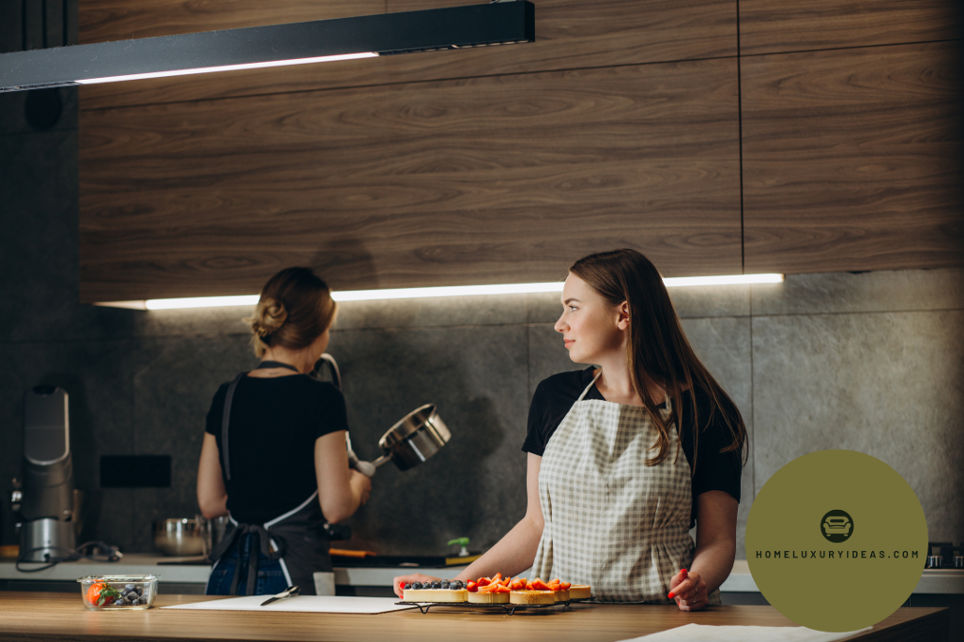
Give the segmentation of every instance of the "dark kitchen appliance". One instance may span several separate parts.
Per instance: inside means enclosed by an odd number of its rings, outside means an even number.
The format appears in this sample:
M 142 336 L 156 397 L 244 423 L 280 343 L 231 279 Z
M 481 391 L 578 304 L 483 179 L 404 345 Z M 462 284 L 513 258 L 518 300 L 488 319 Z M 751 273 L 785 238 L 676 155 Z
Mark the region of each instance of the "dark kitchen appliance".
M 75 551 L 77 534 L 80 494 L 74 489 L 69 430 L 68 394 L 65 390 L 53 386 L 37 386 L 25 395 L 24 411 L 23 476 L 20 488 L 16 488 L 12 497 L 14 511 L 19 513 L 18 524 L 20 535 L 19 562 L 55 562 L 65 559 Z

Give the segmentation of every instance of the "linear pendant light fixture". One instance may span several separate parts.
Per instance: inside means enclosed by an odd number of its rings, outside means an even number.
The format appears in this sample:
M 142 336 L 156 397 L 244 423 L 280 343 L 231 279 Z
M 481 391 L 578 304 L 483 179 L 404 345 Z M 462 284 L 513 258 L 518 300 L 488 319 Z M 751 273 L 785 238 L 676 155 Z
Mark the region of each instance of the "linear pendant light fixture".
M 549 282 L 456 286 L 339 291 L 332 291 L 332 298 L 339 302 L 354 301 L 471 296 L 501 295 L 562 292 L 562 281 Z M 100 302 L 93 304 L 98 306 L 146 310 L 161 310 L 199 308 L 251 306 L 257 303 L 259 294 L 247 295 L 175 298 Z M 678 277 L 663 278 L 666 287 L 680 287 L 775 284 L 784 282 L 784 275 L 779 273 L 761 273 L 754 274 Z
M 527 1 L 515 1 L 325 20 L 203 32 L 41 49 L 0 54 L 0 92 L 122 81 L 148 78 L 312 63 L 413 52 L 528 42 L 534 41 L 534 5 Z

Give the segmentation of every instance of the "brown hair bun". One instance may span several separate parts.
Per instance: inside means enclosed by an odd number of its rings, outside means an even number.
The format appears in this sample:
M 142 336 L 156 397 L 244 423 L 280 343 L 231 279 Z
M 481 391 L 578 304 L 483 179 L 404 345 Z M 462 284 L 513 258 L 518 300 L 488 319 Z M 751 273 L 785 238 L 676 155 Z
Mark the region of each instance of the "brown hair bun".
M 256 357 L 261 358 L 268 347 L 280 346 L 295 350 L 305 348 L 329 328 L 333 320 L 336 307 L 326 283 L 308 267 L 291 267 L 282 270 L 270 278 L 263 288 L 253 315 L 245 320 L 250 326 L 252 333 L 252 346 Z

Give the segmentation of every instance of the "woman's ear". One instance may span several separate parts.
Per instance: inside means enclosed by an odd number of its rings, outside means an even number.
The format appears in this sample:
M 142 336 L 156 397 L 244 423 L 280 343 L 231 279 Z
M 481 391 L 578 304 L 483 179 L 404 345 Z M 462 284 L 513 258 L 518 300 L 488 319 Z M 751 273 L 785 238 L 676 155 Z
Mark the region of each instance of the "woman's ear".
M 617 328 L 624 331 L 630 327 L 630 319 L 629 306 L 627 301 L 624 301 L 617 306 Z

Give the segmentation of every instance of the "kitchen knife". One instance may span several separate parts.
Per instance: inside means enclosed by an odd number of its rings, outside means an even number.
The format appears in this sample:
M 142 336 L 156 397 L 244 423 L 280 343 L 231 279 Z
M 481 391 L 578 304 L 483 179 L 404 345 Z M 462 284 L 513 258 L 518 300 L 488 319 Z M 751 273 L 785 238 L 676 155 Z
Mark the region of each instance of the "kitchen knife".
M 300 591 L 300 588 L 297 586 L 290 586 L 283 591 L 269 598 L 260 604 L 260 606 L 265 606 L 275 601 L 285 598 L 297 595 Z

